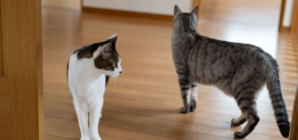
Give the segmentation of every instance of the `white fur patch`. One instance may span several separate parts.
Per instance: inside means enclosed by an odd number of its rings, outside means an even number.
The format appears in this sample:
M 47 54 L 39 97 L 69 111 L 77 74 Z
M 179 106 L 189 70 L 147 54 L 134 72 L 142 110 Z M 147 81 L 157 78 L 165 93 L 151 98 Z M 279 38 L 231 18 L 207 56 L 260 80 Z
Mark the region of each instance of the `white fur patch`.
M 115 34 L 113 35 L 108 39 L 114 38 L 118 36 L 119 35 Z
M 96 140 L 101 140 L 101 139 L 98 133 L 98 124 L 101 117 L 101 112 L 103 104 L 103 98 L 105 87 L 106 75 L 113 77 L 117 77 L 122 71 L 121 65 L 121 58 L 118 63 L 118 67 L 114 71 L 110 71 L 99 69 L 94 66 L 94 57 L 89 59 L 83 59 L 77 60 L 77 52 L 71 56 L 69 63 L 68 76 L 68 82 L 69 88 L 73 98 L 74 106 L 76 111 L 81 132 L 81 140 L 89 139 Z M 88 119 L 90 124 L 88 128 L 88 126 Z

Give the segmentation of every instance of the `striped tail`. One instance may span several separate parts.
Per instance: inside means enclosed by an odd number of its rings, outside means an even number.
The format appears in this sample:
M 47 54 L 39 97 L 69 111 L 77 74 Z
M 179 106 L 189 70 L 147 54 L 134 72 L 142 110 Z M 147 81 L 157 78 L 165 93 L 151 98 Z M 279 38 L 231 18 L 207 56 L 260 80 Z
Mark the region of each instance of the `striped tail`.
M 275 60 L 270 62 L 275 66 L 269 66 L 266 71 L 267 73 L 267 78 L 266 76 L 267 83 L 267 87 L 269 91 L 270 99 L 271 97 L 271 102 L 273 107 L 276 120 L 278 126 L 281 133 L 283 137 L 288 138 L 290 130 L 290 123 L 288 117 L 286 106 L 284 101 L 283 98 L 281 91 L 279 76 L 279 73 L 278 66 Z

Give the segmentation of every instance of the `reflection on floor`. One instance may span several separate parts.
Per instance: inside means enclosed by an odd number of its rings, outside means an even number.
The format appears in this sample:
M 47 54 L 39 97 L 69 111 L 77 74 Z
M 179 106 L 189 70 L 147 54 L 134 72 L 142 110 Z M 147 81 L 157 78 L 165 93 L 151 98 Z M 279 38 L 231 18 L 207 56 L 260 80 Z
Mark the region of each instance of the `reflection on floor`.
M 118 140 L 122 139 L 143 140 L 172 140 L 176 139 L 191 140 L 222 140 L 233 139 L 233 132 L 244 127 L 230 127 L 230 120 L 240 115 L 240 111 L 232 98 L 228 97 L 214 87 L 200 85 L 197 108 L 195 112 L 187 114 L 179 114 L 179 109 L 182 105 L 177 78 L 171 56 L 171 23 L 166 21 L 159 21 L 99 15 L 81 14 L 76 11 L 63 10 L 44 8 L 43 13 L 43 38 L 44 78 L 44 94 L 45 140 L 77 140 L 81 137 L 71 97 L 68 90 L 66 76 L 66 64 L 71 53 L 76 49 L 84 45 L 105 40 L 115 32 L 119 35 L 117 47 L 122 59 L 123 74 L 116 79 L 111 80 L 106 92 L 102 118 L 99 127 L 99 133 L 104 140 Z M 280 0 L 228 0 L 224 1 L 218 0 L 205 0 L 201 9 L 203 16 L 198 29 L 201 34 L 218 39 L 254 44 L 259 46 L 277 58 L 280 66 L 281 73 L 282 91 L 286 102 L 289 115 L 291 116 L 292 112 L 297 74 L 295 59 L 296 54 L 293 49 L 297 43 L 296 38 L 286 34 L 277 34 L 278 17 Z M 261 120 L 258 126 L 246 139 L 251 140 L 268 140 L 283 139 L 274 120 L 273 112 L 266 88 L 259 94 L 258 109 Z

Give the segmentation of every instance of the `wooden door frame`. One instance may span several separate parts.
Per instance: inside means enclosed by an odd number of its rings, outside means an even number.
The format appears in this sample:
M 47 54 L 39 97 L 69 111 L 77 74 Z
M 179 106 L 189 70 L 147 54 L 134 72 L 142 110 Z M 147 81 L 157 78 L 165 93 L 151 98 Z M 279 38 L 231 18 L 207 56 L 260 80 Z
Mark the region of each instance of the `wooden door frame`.
M 285 9 L 286 0 L 282 0 L 281 5 L 280 13 L 279 24 L 279 29 L 278 29 L 280 32 L 286 30 L 283 26 L 284 15 Z
M 296 34 L 297 32 L 297 30 L 298 26 L 297 28 L 298 24 L 298 0 L 295 0 L 294 2 L 293 11 L 291 19 L 292 19 L 291 24 L 291 29 L 290 27 L 291 34 Z
M 279 31 L 290 32 L 292 34 L 297 34 L 298 26 L 298 0 L 294 0 L 294 2 L 292 14 L 291 19 L 291 23 L 290 27 L 286 28 L 282 26 L 284 17 L 285 6 L 286 0 L 282 0 L 280 16 L 279 25 Z
M 295 98 L 293 106 L 292 118 L 291 123 L 291 129 L 290 136 L 289 140 L 298 140 L 298 81 L 297 84 Z M 291 24 L 291 28 L 290 30 L 291 34 L 296 35 L 297 37 L 298 21 L 298 0 L 295 0 L 294 3 L 292 18 Z
M 292 34 L 297 34 L 298 24 L 298 0 L 294 0 L 294 2 L 292 14 L 291 19 L 291 23 L 290 27 L 284 27 L 283 24 L 285 8 L 286 0 L 282 0 L 281 7 L 280 17 L 279 24 L 279 29 L 277 29 L 281 32 L 290 32 Z
M 0 81 L 2 78 L 3 76 L 4 78 L 4 66 L 3 57 L 4 59 L 3 54 L 3 46 L 2 42 L 3 42 L 1 37 L 0 37 L 0 43 L 1 43 L 0 46 L 0 78 L 1 76 Z M 0 36 L 1 36 L 2 36 L 2 21 L 0 17 Z M 0 16 L 2 12 L 1 12 L 3 5 L 0 5 L 1 6 L 0 9 Z
M 297 100 L 298 96 L 298 80 L 297 82 L 296 93 L 294 103 L 292 116 L 291 125 L 291 129 L 290 136 L 289 140 L 298 140 L 298 132 L 297 134 L 298 130 L 298 98 Z
M 41 11 L 41 0 L 0 0 L 0 49 L 2 49 L 2 55 L 1 55 L 3 70 L 3 74 L 0 78 L 0 97 L 1 101 L 0 104 L 1 111 L 6 110 L 5 112 L 1 112 L 0 116 L 2 117 L 0 128 L 5 131 L 0 133 L 0 139 L 19 140 L 43 140 L 44 135 L 43 132 L 43 103 L 42 58 L 42 42 Z

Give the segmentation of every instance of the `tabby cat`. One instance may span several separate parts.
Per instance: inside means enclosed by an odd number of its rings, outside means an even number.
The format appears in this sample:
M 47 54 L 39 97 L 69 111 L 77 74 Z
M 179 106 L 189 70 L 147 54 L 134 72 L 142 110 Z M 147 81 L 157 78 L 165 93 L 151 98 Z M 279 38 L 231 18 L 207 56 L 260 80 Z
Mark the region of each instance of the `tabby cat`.
M 196 109 L 197 93 L 197 83 L 208 85 L 214 85 L 223 91 L 227 95 L 234 97 L 242 113 L 240 117 L 232 119 L 231 124 L 237 127 L 247 121 L 248 122 L 242 131 L 237 131 L 233 134 L 238 138 L 243 138 L 252 132 L 260 120 L 257 113 L 256 102 L 257 93 L 258 93 L 266 83 L 267 85 L 276 120 L 281 133 L 283 137 L 287 138 L 289 134 L 290 125 L 286 108 L 281 91 L 279 76 L 279 70 L 277 62 L 270 55 L 254 45 L 245 44 L 222 41 L 206 37 L 199 34 L 195 31 L 198 25 L 198 6 L 190 13 L 182 13 L 178 6 L 175 6 L 174 11 L 173 25 L 172 42 L 172 54 L 178 76 L 183 102 L 183 106 L 180 110 L 181 113 L 187 113 Z
M 116 50 L 115 45 L 117 38 L 116 34 L 110 38 L 106 41 L 85 46 L 82 48 L 75 51 L 71 56 L 69 62 L 67 66 L 67 72 L 69 89 L 73 98 L 73 101 L 77 116 L 81 133 L 81 140 L 101 140 L 101 139 L 98 133 L 98 127 L 99 121 L 101 117 L 101 112 L 103 105 L 103 97 L 107 83 L 109 79 L 109 76 L 116 77 L 121 74 L 122 70 L 120 65 L 121 59 L 119 55 Z M 89 127 L 87 126 L 89 121 Z

